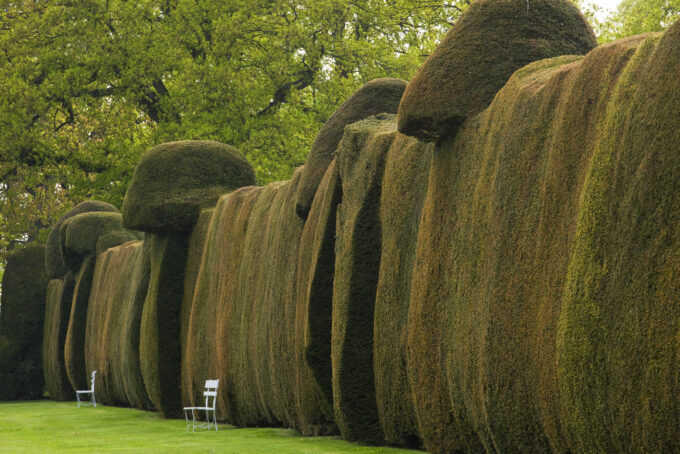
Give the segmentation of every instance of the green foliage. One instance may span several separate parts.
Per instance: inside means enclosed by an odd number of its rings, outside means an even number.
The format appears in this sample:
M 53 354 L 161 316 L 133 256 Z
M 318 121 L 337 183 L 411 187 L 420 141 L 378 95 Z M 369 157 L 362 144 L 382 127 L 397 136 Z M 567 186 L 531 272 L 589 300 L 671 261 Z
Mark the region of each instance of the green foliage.
M 251 165 L 236 149 L 228 145 L 212 141 L 180 141 L 157 145 L 144 154 L 136 168 L 123 205 L 124 224 L 128 228 L 150 232 L 190 231 L 194 226 L 201 208 L 215 204 L 220 195 L 239 187 L 255 184 L 254 172 Z
M 147 393 L 155 408 L 165 417 L 182 417 L 181 390 L 180 380 L 181 370 L 181 317 L 186 265 L 189 244 L 190 232 L 155 234 L 147 235 L 145 240 L 148 244 L 150 256 L 150 273 L 148 289 L 141 317 L 139 349 L 140 365 Z
M 150 271 L 149 246 L 140 241 L 132 241 L 105 251 L 97 258 L 87 310 L 84 347 L 85 369 L 88 375 L 93 370 L 97 370 L 96 383 L 97 399 L 106 404 L 129 405 L 144 409 L 154 408 L 145 389 L 140 363 L 140 333 L 141 317 L 148 288 Z
M 90 255 L 83 260 L 76 276 L 75 284 L 64 348 L 64 357 L 67 376 L 72 387 L 77 390 L 89 389 L 91 372 L 86 370 L 84 352 L 88 304 L 95 266 L 96 256 Z
M 2 304 L 0 308 L 0 400 L 18 400 L 39 398 L 43 395 L 44 385 L 41 356 L 46 292 L 48 280 L 44 268 L 44 245 L 32 244 L 11 253 L 8 257 L 6 270 L 0 273 L 2 281 Z
M 673 450 L 679 435 L 677 420 L 680 408 L 672 396 L 678 393 L 678 353 L 677 300 L 680 290 L 674 278 L 679 266 L 673 258 L 678 251 L 679 235 L 676 225 L 679 211 L 677 179 L 680 175 L 677 146 L 680 135 L 680 119 L 676 114 L 680 106 L 677 72 L 680 62 L 680 23 L 676 23 L 662 35 L 653 35 L 640 38 L 612 93 L 608 107 L 601 120 L 601 138 L 593 153 L 580 202 L 576 236 L 569 266 L 558 335 L 560 391 L 564 398 L 566 420 L 574 450 L 627 450 L 644 452 Z
M 350 96 L 333 114 L 322 126 L 313 143 L 305 164 L 300 185 L 296 199 L 296 210 L 302 218 L 306 218 L 319 184 L 328 166 L 334 157 L 335 151 L 342 136 L 345 126 L 368 117 L 382 113 L 396 113 L 403 93 L 406 86 L 406 81 L 392 78 L 383 78 L 370 81 Z
M 120 1 L 75 3 L 62 0 L 44 3 L 25 0 L 7 3 L 0 13 L 0 178 L 0 196 L 12 202 L 0 205 L 0 251 L 28 235 L 34 239 L 68 207 L 87 198 L 98 198 L 120 208 L 135 165 L 144 151 L 157 143 L 186 139 L 211 139 L 237 146 L 253 164 L 260 183 L 289 178 L 294 168 L 302 164 L 318 129 L 343 100 L 369 80 L 379 77 L 409 78 L 468 1 L 442 3 L 419 0 L 376 2 L 372 0 L 232 1 L 228 5 L 204 0 L 193 2 L 184 0 L 137 2 Z
M 104 202 L 92 200 L 88 200 L 77 205 L 69 210 L 57 221 L 52 225 L 46 243 L 45 262 L 46 270 L 49 277 L 55 279 L 60 279 L 66 274 L 67 270 L 64 259 L 62 246 L 65 241 L 66 229 L 62 234 L 61 229 L 62 224 L 70 218 L 79 214 L 90 212 L 115 212 L 119 211 L 113 206 Z
M 411 388 L 406 369 L 406 339 L 412 275 L 422 208 L 427 189 L 433 145 L 397 133 L 395 123 L 395 137 L 387 154 L 380 201 L 381 243 L 381 252 L 378 285 L 376 291 L 374 315 L 374 366 L 376 399 L 380 421 L 386 444 L 417 447 L 420 441 L 417 428 Z
M 333 283 L 335 259 L 336 213 L 342 198 L 342 189 L 335 159 L 329 166 L 319 185 L 306 221 L 300 241 L 298 264 L 295 339 L 296 366 L 298 370 L 298 378 L 296 382 L 296 392 L 298 396 L 298 406 L 299 430 L 304 434 L 337 433 L 332 406 L 333 402 L 331 352 L 331 336 L 333 296 Z
M 51 399 L 61 401 L 75 399 L 74 390 L 69 381 L 64 360 L 64 349 L 74 291 L 75 281 L 73 273 L 68 271 L 63 279 L 51 279 L 48 285 L 47 290 L 42 346 L 42 360 L 46 389 Z
M 583 55 L 597 45 L 593 31 L 575 6 L 566 0 L 481 0 L 473 3 L 454 25 L 439 45 L 410 81 L 399 106 L 399 132 L 426 140 L 438 140 L 454 134 L 458 127 L 467 117 L 477 114 L 487 107 L 514 72 L 533 61 L 563 55 Z
M 614 11 L 596 25 L 600 42 L 606 42 L 637 34 L 662 31 L 680 18 L 680 1 L 676 0 L 622 0 Z
M 381 186 L 384 169 L 385 156 L 395 136 L 394 116 L 376 116 L 348 126 L 338 147 L 337 163 L 342 184 L 342 202 L 338 208 L 335 252 L 336 256 L 333 295 L 331 352 L 334 408 L 337 423 L 343 437 L 349 440 L 378 444 L 384 442 L 384 435 L 379 423 L 374 388 L 373 341 L 374 310 L 381 251 L 381 226 L 379 217 Z

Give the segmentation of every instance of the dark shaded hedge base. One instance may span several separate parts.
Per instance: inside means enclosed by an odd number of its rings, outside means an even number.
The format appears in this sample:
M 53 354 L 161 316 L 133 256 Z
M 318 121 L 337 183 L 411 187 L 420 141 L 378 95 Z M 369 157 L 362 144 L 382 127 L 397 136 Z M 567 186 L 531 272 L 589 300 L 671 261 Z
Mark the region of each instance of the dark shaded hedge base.
M 14 400 L 35 399 L 41 397 L 45 388 L 42 361 L 42 342 L 46 295 L 48 282 L 44 267 L 45 247 L 41 245 L 31 244 L 8 255 L 2 281 L 2 296 L 0 316 L 0 400 Z
M 167 416 L 200 399 L 205 378 L 220 378 L 219 418 L 240 425 L 287 425 L 307 434 L 340 432 L 347 439 L 414 446 L 421 442 L 431 452 L 673 452 L 680 441 L 680 380 L 678 332 L 680 213 L 680 22 L 664 33 L 635 37 L 601 46 L 584 56 L 564 56 L 536 62 L 517 70 L 484 110 L 460 123 L 456 133 L 429 145 L 397 133 L 394 116 L 382 115 L 348 126 L 303 221 L 296 212 L 302 169 L 289 181 L 243 188 L 221 196 L 213 212 L 200 215 L 192 232 L 158 234 L 104 251 L 97 259 L 87 313 L 85 344 L 85 368 L 102 370 L 101 393 L 106 402 L 158 408 Z M 57 399 L 66 380 L 59 349 L 72 300 L 68 284 L 54 279 L 48 288 L 43 366 L 49 391 Z
M 63 279 L 51 279 L 48 285 L 45 306 L 42 353 L 42 359 L 46 389 L 50 397 L 55 400 L 62 401 L 75 399 L 74 389 L 71 385 L 68 378 L 64 356 L 65 343 L 75 284 L 75 279 L 72 272 L 68 272 Z

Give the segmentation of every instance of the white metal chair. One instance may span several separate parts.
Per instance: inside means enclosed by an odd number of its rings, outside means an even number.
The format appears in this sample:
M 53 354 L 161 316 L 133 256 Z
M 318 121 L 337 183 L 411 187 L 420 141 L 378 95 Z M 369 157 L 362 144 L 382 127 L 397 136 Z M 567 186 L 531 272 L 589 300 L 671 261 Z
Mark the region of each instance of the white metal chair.
M 210 429 L 211 425 L 218 431 L 216 420 L 216 405 L 217 391 L 219 383 L 219 379 L 215 380 L 209 380 L 211 379 L 205 381 L 205 390 L 203 394 L 205 397 L 205 406 L 201 407 L 184 407 L 185 418 L 188 432 L 189 426 L 188 414 L 190 412 L 192 416 L 192 420 L 191 424 L 193 433 L 196 427 Z M 201 413 L 199 412 L 204 411 L 206 415 L 206 423 L 196 422 L 196 412 Z
M 79 407 L 82 405 L 91 405 L 96 408 L 95 391 L 95 376 L 98 371 L 94 370 L 91 375 L 91 388 L 88 390 L 76 390 L 76 396 L 78 404 L 76 405 Z M 90 394 L 91 396 L 89 403 L 83 402 L 81 401 L 80 396 L 82 394 Z

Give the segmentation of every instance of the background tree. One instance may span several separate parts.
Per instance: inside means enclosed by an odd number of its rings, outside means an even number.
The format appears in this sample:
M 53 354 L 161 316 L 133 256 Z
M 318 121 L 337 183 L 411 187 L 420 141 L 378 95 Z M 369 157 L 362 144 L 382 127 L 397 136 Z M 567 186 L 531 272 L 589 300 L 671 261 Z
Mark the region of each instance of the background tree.
M 26 0 L 2 3 L 0 15 L 0 253 L 44 235 L 45 228 L 72 205 L 89 197 L 120 205 L 139 154 L 156 143 L 182 139 L 212 139 L 235 145 L 252 161 L 260 183 L 290 177 L 293 168 L 302 164 L 315 134 L 326 119 L 349 94 L 370 79 L 386 76 L 409 78 L 468 3 L 430 0 L 235 0 L 228 2 L 169 0 L 125 1 L 119 0 Z

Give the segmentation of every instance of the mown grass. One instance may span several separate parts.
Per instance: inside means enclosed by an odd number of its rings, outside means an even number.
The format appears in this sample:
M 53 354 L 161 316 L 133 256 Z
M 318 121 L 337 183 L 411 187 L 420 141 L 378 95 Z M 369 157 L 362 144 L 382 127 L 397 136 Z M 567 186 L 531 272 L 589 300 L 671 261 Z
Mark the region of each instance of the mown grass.
M 156 453 L 342 453 L 412 453 L 417 452 L 383 447 L 368 447 L 349 443 L 334 437 L 306 438 L 289 429 L 265 428 L 238 429 L 228 425 L 219 425 L 219 432 L 201 430 L 193 433 L 186 431 L 184 420 L 174 420 L 162 419 L 158 413 L 126 408 L 102 406 L 77 408 L 74 402 L 35 401 L 31 402 L 13 402 L 0 404 L 0 453 L 39 453 L 57 452 L 80 453 L 126 453 L 133 452 Z

